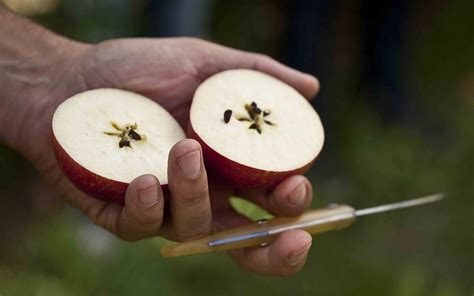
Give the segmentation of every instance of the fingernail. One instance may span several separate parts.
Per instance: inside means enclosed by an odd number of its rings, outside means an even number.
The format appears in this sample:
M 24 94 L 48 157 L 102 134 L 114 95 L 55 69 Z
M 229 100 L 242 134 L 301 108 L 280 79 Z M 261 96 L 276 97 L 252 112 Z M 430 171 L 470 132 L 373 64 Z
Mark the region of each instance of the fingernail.
M 155 205 L 158 201 L 159 197 L 157 184 L 156 183 L 153 185 L 145 188 L 139 191 L 138 193 L 140 204 L 145 207 L 151 207 Z M 155 180 L 152 181 L 155 182 Z
M 295 206 L 296 207 L 301 207 L 305 204 L 306 200 L 306 196 L 307 192 L 305 182 L 302 182 L 291 194 L 289 197 L 289 202 Z
M 196 150 L 194 151 L 189 153 L 183 156 L 177 158 L 177 160 L 178 166 L 183 174 L 187 177 L 192 179 L 197 178 L 200 172 L 201 168 L 201 155 L 200 150 Z
M 305 260 L 308 251 L 311 246 L 311 243 L 309 243 L 309 245 L 302 249 L 296 252 L 290 254 L 289 258 L 288 256 L 288 261 L 291 266 L 295 266 L 300 264 Z

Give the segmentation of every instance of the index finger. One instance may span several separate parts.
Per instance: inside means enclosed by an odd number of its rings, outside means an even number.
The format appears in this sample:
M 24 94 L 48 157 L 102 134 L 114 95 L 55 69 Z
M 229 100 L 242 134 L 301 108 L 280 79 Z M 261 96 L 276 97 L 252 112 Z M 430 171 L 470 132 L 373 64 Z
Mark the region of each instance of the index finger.
M 262 54 L 247 53 L 246 59 L 248 59 L 252 69 L 264 72 L 281 80 L 292 86 L 306 98 L 310 100 L 316 96 L 320 88 L 320 84 L 318 79 L 312 75 L 302 72 L 284 65 L 270 57 Z
M 246 68 L 260 71 L 275 77 L 285 82 L 293 87 L 307 99 L 311 99 L 319 92 L 320 86 L 318 79 L 312 75 L 304 73 L 295 69 L 288 67 L 268 56 L 261 54 L 242 51 L 203 41 L 214 50 L 209 51 L 213 54 L 212 66 L 211 68 L 208 61 L 202 64 L 198 69 L 200 72 L 200 76 L 206 78 L 211 75 L 224 70 L 239 68 Z
M 312 201 L 313 193 L 312 185 L 311 184 L 306 177 L 299 175 L 295 175 L 286 179 L 279 184 L 270 192 L 252 189 L 238 192 L 239 196 L 245 197 L 261 206 L 272 214 L 278 216 L 294 216 L 301 215 L 304 211 L 310 207 Z

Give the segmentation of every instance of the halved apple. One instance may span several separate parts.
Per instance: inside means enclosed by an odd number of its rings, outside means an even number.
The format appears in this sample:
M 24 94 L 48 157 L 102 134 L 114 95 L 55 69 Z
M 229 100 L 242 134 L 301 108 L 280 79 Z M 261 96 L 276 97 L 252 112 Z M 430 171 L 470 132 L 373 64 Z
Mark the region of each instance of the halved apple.
M 168 154 L 173 145 L 185 137 L 185 133 L 173 117 L 163 108 L 156 103 L 139 94 L 117 89 L 95 89 L 78 94 L 63 102 L 55 111 L 52 123 L 54 153 L 61 169 L 70 181 L 80 190 L 97 199 L 109 202 L 124 202 L 125 192 L 130 182 L 135 178 L 144 174 L 154 174 L 159 180 L 165 190 L 168 182 L 167 172 Z
M 324 130 L 318 115 L 306 99 L 290 86 L 275 78 L 260 72 L 243 69 L 236 69 L 222 72 L 211 77 L 201 84 L 195 93 L 190 112 L 190 123 L 188 127 L 188 135 L 201 143 L 207 168 L 228 183 L 240 188 L 251 188 L 270 189 L 289 176 L 306 172 L 319 154 L 324 144 Z

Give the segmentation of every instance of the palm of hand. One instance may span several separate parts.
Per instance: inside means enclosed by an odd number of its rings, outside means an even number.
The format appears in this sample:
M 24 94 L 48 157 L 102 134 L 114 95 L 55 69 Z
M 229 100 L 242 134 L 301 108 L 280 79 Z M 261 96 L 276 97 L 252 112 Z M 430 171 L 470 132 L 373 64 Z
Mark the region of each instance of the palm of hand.
M 254 68 L 268 73 L 288 82 L 306 96 L 312 96 L 317 90 L 317 82 L 268 58 L 259 55 L 246 53 L 191 39 L 165 39 L 158 41 L 150 39 L 109 41 L 92 47 L 82 47 L 61 79 L 61 86 L 48 94 L 52 98 L 44 109 L 42 124 L 38 128 L 40 133 L 49 133 L 44 136 L 41 145 L 33 145 L 38 149 L 25 153 L 43 174 L 70 203 L 84 212 L 97 224 L 123 238 L 134 240 L 144 236 L 124 235 L 122 230 L 118 229 L 118 220 L 123 218 L 124 207 L 116 204 L 108 204 L 94 199 L 77 190 L 63 175 L 57 165 L 49 142 L 50 136 L 50 120 L 55 108 L 67 97 L 75 93 L 91 89 L 108 87 L 124 89 L 142 94 L 156 101 L 170 112 L 184 128 L 187 123 L 190 105 L 194 91 L 201 82 L 212 74 L 231 68 Z M 289 215 L 298 214 L 311 203 L 311 187 L 308 181 L 300 176 L 295 176 L 284 182 L 273 191 L 269 193 L 255 191 L 241 192 L 244 196 L 258 203 L 274 214 Z M 277 258 L 302 251 L 284 245 L 285 241 L 282 236 L 280 245 L 253 250 L 233 252 L 233 256 L 239 264 L 250 270 L 270 274 L 281 274 L 292 273 L 301 267 L 303 263 L 293 264 L 289 267 L 280 262 Z M 217 184 L 211 177 L 209 181 L 209 196 L 211 200 L 213 227 L 217 229 L 227 228 L 246 223 L 248 220 L 234 212 L 227 199 L 233 194 L 233 188 Z M 175 240 L 188 239 L 177 235 L 172 222 L 165 220 L 161 226 L 159 233 L 167 238 Z M 297 205 L 288 202 L 288 197 L 300 188 L 303 182 L 305 195 L 304 201 Z M 292 238 L 293 242 L 300 240 L 302 245 L 306 244 L 304 255 L 309 247 L 307 234 L 294 233 Z M 148 221 L 138 221 L 140 225 Z M 197 235 L 204 235 L 207 230 Z
M 168 110 L 178 121 L 185 130 L 194 91 L 201 82 L 210 75 L 219 71 L 219 65 L 212 64 L 207 47 L 196 47 L 194 43 L 200 41 L 184 39 L 170 39 L 162 40 L 158 43 L 153 40 L 138 40 L 134 43 L 127 40 L 122 40 L 107 42 L 102 44 L 83 56 L 81 76 L 84 86 L 80 91 L 107 87 L 124 89 L 139 93 L 154 100 Z M 232 209 L 227 201 L 233 192 L 232 188 L 216 184 L 212 180 L 209 180 L 211 203 L 216 212 L 224 212 L 224 216 Z M 87 211 L 103 203 L 91 198 L 69 185 L 63 192 L 66 197 L 71 197 L 74 204 Z M 69 183 L 55 165 L 53 174 L 60 177 L 60 181 L 56 183 Z M 168 229 L 169 239 L 177 239 Z M 86 203 L 84 199 L 88 200 L 87 208 L 83 208 Z M 220 215 L 214 216 L 217 221 Z M 100 222 L 97 216 L 94 220 Z

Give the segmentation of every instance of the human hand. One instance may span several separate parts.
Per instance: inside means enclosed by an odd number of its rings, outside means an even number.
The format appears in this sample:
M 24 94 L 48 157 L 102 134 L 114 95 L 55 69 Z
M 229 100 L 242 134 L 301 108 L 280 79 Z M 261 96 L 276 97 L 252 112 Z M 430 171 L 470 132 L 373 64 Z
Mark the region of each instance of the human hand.
M 103 227 L 123 239 L 132 241 L 157 235 L 173 240 L 183 241 L 200 237 L 213 230 L 220 230 L 249 223 L 248 219 L 236 213 L 229 204 L 229 197 L 237 194 L 262 206 L 272 214 L 286 216 L 297 215 L 310 206 L 313 192 L 310 182 L 303 176 L 293 176 L 282 182 L 271 192 L 252 190 L 237 192 L 233 188 L 215 182 L 212 176 L 208 177 L 203 163 L 201 147 L 196 141 L 188 139 L 178 142 L 170 152 L 169 161 L 170 216 L 164 215 L 164 197 L 156 177 L 148 175 L 137 177 L 128 187 L 124 205 L 103 202 L 92 198 L 79 191 L 64 177 L 55 160 L 51 144 L 51 118 L 56 107 L 69 96 L 85 90 L 106 87 L 124 89 L 142 94 L 156 101 L 165 108 L 185 127 L 193 94 L 198 85 L 208 77 L 223 70 L 235 68 L 249 68 L 265 72 L 290 84 L 307 98 L 314 96 L 319 88 L 318 81 L 313 77 L 288 68 L 265 56 L 234 50 L 196 39 L 178 38 L 174 39 L 127 39 L 106 41 L 97 45 L 87 45 L 69 42 L 61 52 L 47 74 L 56 83 L 36 88 L 33 97 L 31 89 L 26 92 L 23 110 L 18 114 L 25 114 L 17 131 L 9 131 L 20 136 L 11 142 L 27 157 L 66 200 L 84 213 L 96 224 Z M 229 252 L 234 260 L 246 270 L 269 275 L 287 275 L 298 271 L 304 264 L 311 241 L 310 235 L 302 230 L 283 233 L 272 245 L 260 248 L 250 248 Z

